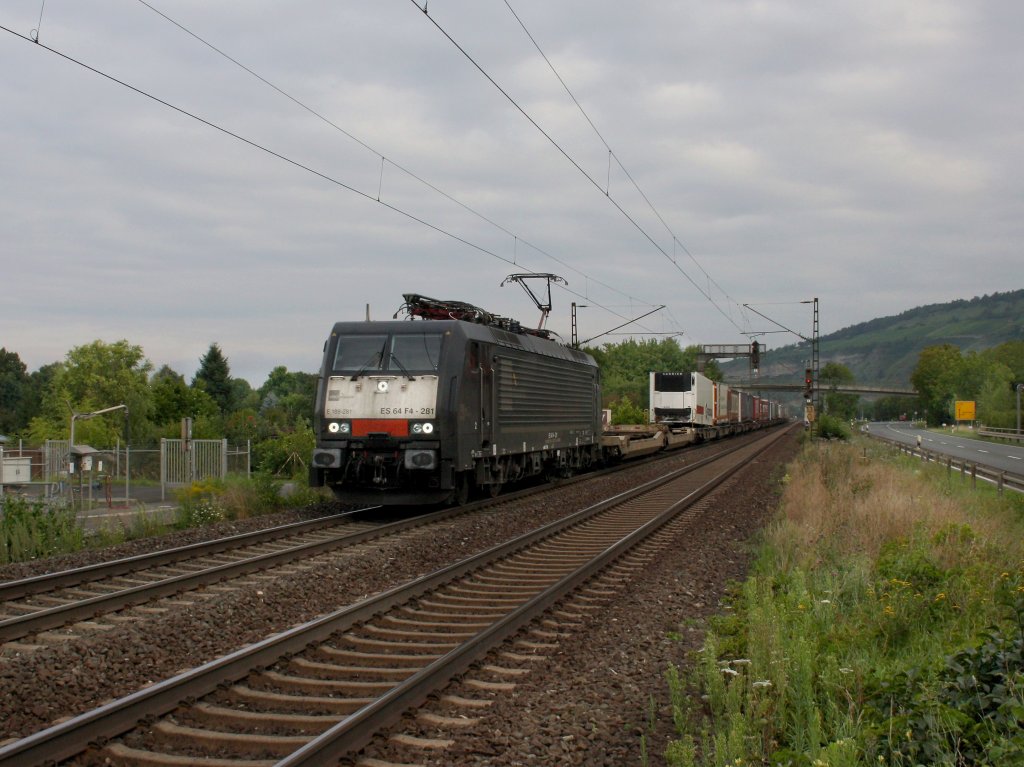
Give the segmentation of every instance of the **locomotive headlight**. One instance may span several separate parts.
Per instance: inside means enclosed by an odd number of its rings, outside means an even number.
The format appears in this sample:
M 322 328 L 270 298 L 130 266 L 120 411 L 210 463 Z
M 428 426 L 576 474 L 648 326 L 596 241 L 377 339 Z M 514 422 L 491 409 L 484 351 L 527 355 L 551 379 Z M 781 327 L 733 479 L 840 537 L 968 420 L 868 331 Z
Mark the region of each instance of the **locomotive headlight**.
M 427 423 L 422 424 L 422 432 L 429 435 L 434 432 L 434 427 L 432 423 L 427 422 Z
M 332 433 L 338 433 L 340 429 L 340 424 L 337 422 L 330 422 L 328 425 L 328 431 Z
M 424 430 L 424 426 L 418 423 L 414 423 L 411 428 L 412 433 L 417 434 L 421 434 Z
M 343 434 L 347 434 L 351 431 L 351 426 L 348 422 L 344 422 L 339 424 L 339 432 Z

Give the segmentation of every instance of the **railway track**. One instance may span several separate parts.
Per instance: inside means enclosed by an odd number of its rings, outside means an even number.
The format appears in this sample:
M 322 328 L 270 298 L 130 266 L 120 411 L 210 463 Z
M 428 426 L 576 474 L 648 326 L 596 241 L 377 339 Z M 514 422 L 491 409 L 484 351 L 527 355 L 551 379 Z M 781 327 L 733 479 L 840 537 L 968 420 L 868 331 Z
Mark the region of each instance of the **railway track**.
M 31 635 L 39 635 L 41 641 L 66 641 L 70 635 L 96 629 L 95 617 L 276 567 L 383 536 L 392 535 L 435 521 L 446 512 L 385 524 L 360 520 L 363 509 L 94 565 L 0 584 L 0 642 L 11 643 Z M 71 631 L 58 635 L 40 633 L 71 625 Z M 14 648 L 24 650 L 40 646 L 18 643 Z
M 77 635 L 109 629 L 120 620 L 140 620 L 145 612 L 127 616 L 110 616 L 119 611 L 183 594 L 385 536 L 391 535 L 543 491 L 544 487 L 534 487 L 460 507 L 386 524 L 363 521 L 359 516 L 377 507 L 352 511 L 315 519 L 29 578 L 0 583 L 0 642 L 8 652 L 30 652 L 51 644 L 65 642 Z M 563 481 L 563 485 L 595 478 L 627 467 L 620 466 Z M 159 606 L 144 609 L 162 611 Z
M 174 765 L 194 764 L 199 757 L 225 759 L 224 764 L 327 764 L 361 747 L 377 732 L 461 673 L 481 674 L 480 687 L 501 690 L 521 669 L 477 666 L 482 657 L 667 524 L 780 436 L 773 434 L 752 444 L 741 444 L 495 548 L 357 604 L 292 629 L 0 749 L 0 765 L 56 761 L 81 753 L 90 744 L 132 732 L 94 754 L 97 762 Z M 155 724 L 132 730 L 136 723 L 158 717 Z

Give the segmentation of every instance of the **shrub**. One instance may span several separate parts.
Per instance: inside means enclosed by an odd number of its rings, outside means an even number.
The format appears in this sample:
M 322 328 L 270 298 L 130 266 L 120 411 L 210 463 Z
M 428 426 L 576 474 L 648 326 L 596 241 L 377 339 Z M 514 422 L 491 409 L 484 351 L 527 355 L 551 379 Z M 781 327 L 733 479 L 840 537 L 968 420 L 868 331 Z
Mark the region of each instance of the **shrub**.
M 645 424 L 648 420 L 648 413 L 646 409 L 636 404 L 634 404 L 628 395 L 623 395 L 620 399 L 610 402 L 609 407 L 611 411 L 611 422 L 616 425 L 637 424 Z
M 225 480 L 206 480 L 195 483 L 177 492 L 178 507 L 175 525 L 180 528 L 199 526 L 227 519 L 244 519 L 273 512 L 285 507 L 291 508 L 316 505 L 325 499 L 323 493 L 302 484 L 286 497 L 282 493 L 283 482 L 267 472 L 257 472 L 251 478 L 241 477 L 229 477 Z
M 689 709 L 680 696 L 678 676 L 669 676 L 673 717 L 680 739 L 665 752 L 668 764 L 849 765 L 1024 765 L 1024 550 L 1019 499 L 963 489 L 940 470 L 933 472 L 876 450 L 836 443 L 812 446 L 787 470 L 781 519 L 769 527 L 752 576 L 737 591 L 727 618 L 714 620 L 691 677 L 702 701 Z
M 851 431 L 846 422 L 836 417 L 828 415 L 823 415 L 818 419 L 817 428 L 817 432 L 819 437 L 827 439 L 834 439 L 849 440 L 851 436 Z
M 85 533 L 75 514 L 74 510 L 64 505 L 48 505 L 38 500 L 31 501 L 13 496 L 3 496 L 0 507 L 0 564 L 23 561 L 79 550 L 85 546 Z
M 260 472 L 276 476 L 295 478 L 305 478 L 308 471 L 308 461 L 315 446 L 315 436 L 311 427 L 300 425 L 294 430 L 264 441 L 257 445 L 255 451 L 255 463 Z

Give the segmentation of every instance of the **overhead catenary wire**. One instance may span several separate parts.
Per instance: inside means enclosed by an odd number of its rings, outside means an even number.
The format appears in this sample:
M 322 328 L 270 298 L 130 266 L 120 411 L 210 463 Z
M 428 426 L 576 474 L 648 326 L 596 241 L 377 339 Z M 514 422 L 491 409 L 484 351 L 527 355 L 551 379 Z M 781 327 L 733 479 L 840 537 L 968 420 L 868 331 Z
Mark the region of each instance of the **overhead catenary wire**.
M 612 148 L 582 105 L 518 14 L 512 7 L 509 0 L 503 0 L 506 6 L 584 118 L 606 149 L 609 157 L 608 178 L 605 194 L 609 194 L 610 186 L 611 159 L 613 159 L 672 239 L 674 249 L 677 244 L 703 274 L 710 284 L 705 296 L 714 304 L 710 296 L 710 286 L 712 282 L 731 304 L 740 306 L 702 266 L 675 233 Z M 675 262 L 674 250 L 671 261 Z
M 455 38 L 430 15 L 425 4 L 421 6 L 417 0 L 409 0 L 434 26 L 513 106 L 519 112 L 540 132 L 542 136 L 558 150 L 583 176 L 609 200 L 616 209 L 669 261 L 704 298 L 708 300 L 722 316 L 742 334 L 746 332 L 735 321 L 731 316 L 722 309 L 710 294 L 710 291 L 705 291 L 651 235 L 642 225 L 611 196 L 608 190 L 602 188 L 600 183 L 595 179 L 518 103 L 483 67 Z M 643 192 L 637 188 L 641 195 L 650 204 Z M 667 226 L 664 221 L 655 211 L 663 225 Z M 623 171 L 629 176 L 628 172 L 623 166 Z M 692 260 L 693 255 L 686 251 Z M 710 280 L 710 275 L 705 274 Z M 521 26 L 525 27 L 520 20 Z M 528 36 L 532 39 L 527 30 Z
M 200 43 L 232 63 L 299 107 L 345 136 L 380 159 L 381 166 L 376 201 L 381 202 L 385 164 L 398 170 L 493 227 L 512 238 L 514 246 L 513 257 L 510 263 L 518 265 L 518 245 L 521 243 L 595 284 L 599 285 L 617 294 L 646 306 L 653 306 L 653 302 L 646 302 L 628 294 L 613 286 L 586 273 L 564 260 L 541 248 L 455 197 L 378 150 L 371 145 L 312 107 L 289 93 L 205 38 L 159 9 L 147 0 L 136 0 L 142 5 Z
M 378 199 L 340 180 L 267 147 L 161 98 L 39 41 L 0 24 L 0 29 L 23 41 L 35 44 L 39 48 L 154 102 L 290 165 L 355 194 L 364 199 L 378 204 L 410 220 L 477 251 L 510 265 L 523 267 L 510 259 L 387 202 Z M 569 294 L 585 300 L 621 319 L 631 319 L 607 307 L 590 297 L 560 285 Z
M 45 9 L 45 0 L 42 0 L 40 9 L 39 20 L 35 29 L 30 32 L 30 38 L 35 42 L 39 42 L 41 31 L 43 17 Z

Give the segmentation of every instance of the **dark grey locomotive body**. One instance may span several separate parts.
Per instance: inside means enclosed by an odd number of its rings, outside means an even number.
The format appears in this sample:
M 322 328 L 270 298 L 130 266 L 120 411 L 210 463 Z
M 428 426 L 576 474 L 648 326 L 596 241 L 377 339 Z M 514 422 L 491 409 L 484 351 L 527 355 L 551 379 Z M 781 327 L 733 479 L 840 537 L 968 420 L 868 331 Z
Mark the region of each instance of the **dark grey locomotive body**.
M 358 503 L 405 504 L 463 501 L 474 491 L 496 493 L 504 484 L 539 475 L 563 475 L 589 467 L 600 455 L 601 424 L 599 371 L 591 356 L 538 336 L 460 320 L 337 322 L 326 344 L 315 408 L 316 444 L 310 470 L 312 486 L 330 486 L 338 498 Z

